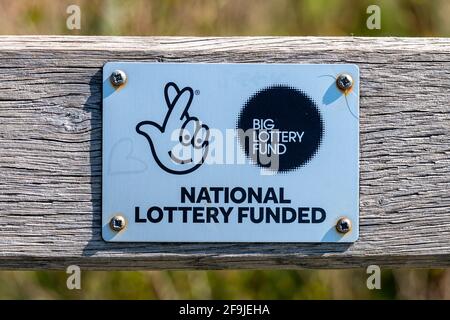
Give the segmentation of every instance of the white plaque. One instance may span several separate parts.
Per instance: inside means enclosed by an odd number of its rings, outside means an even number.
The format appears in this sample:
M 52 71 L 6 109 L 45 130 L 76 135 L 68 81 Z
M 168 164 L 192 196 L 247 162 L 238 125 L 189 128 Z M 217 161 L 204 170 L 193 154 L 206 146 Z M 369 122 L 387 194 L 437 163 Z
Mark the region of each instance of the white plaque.
M 209 64 L 110 62 L 103 67 L 103 135 L 102 234 L 105 241 L 128 242 L 354 242 L 358 239 L 359 219 L 359 72 L 357 65 L 344 64 Z

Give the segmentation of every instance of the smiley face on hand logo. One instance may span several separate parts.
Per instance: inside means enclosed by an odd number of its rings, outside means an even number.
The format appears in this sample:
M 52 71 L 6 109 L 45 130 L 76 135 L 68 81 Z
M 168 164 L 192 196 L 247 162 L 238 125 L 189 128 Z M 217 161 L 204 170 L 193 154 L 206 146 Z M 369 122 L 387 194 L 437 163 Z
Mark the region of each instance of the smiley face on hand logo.
M 151 121 L 143 121 L 137 124 L 136 128 L 136 132 L 147 138 L 153 157 L 159 166 L 168 173 L 175 174 L 187 174 L 196 170 L 202 165 L 208 153 L 209 139 L 209 127 L 201 123 L 198 118 L 190 116 L 188 112 L 193 99 L 194 92 L 191 87 L 186 87 L 180 90 L 175 83 L 171 82 L 166 84 L 164 91 L 165 101 L 168 109 L 162 125 Z

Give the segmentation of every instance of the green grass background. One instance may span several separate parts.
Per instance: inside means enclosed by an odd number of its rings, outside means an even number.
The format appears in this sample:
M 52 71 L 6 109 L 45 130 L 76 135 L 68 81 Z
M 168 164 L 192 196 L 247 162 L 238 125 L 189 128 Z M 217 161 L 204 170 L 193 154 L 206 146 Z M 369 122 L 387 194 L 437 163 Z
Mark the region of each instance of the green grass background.
M 351 0 L 280 0 L 274 1 L 252 0 L 194 0 L 145 1 L 141 0 L 85 0 L 81 1 L 29 0 L 14 1 L 0 0 L 0 34 L 131 35 L 269 35 L 378 36 L 419 36 L 448 37 L 450 33 L 450 0 L 385 0 L 381 1 Z M 429 298 L 450 299 L 450 273 L 448 269 L 435 270 L 402 268 L 382 271 L 382 290 L 368 290 L 366 286 L 367 275 L 363 269 L 351 270 L 310 270 L 178 271 L 107 272 L 93 271 L 82 271 L 82 290 L 67 290 L 65 272 L 45 271 L 0 271 L 0 299 L 70 299 L 74 298 L 89 299 L 123 298 L 148 299 L 181 299 L 185 298 L 202 299 L 279 299 L 425 299 Z M 66 30 L 66 7 L 71 4 L 79 4 L 82 13 L 81 30 Z M 381 7 L 381 30 L 367 30 L 366 25 L 366 7 L 375 3 Z

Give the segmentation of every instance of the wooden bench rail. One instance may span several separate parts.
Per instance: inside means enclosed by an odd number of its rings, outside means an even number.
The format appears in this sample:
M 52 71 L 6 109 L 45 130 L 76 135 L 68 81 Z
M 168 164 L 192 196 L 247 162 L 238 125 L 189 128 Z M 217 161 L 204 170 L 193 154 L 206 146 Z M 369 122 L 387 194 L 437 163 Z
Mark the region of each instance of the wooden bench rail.
M 450 39 L 422 38 L 374 38 L 254 37 L 224 38 L 134 37 L 37 37 L 5 36 L 0 39 L 0 269 L 30 268 L 60 269 L 72 264 L 95 269 L 125 269 L 296 268 L 336 268 L 359 267 L 375 264 L 382 266 L 414 266 L 427 267 L 450 266 Z M 295 244 L 168 243 L 164 244 L 106 243 L 101 239 L 101 175 L 102 67 L 105 62 L 114 60 L 180 62 L 349 63 L 359 64 L 361 74 L 360 135 L 361 154 L 360 167 L 360 240 L 353 244 Z

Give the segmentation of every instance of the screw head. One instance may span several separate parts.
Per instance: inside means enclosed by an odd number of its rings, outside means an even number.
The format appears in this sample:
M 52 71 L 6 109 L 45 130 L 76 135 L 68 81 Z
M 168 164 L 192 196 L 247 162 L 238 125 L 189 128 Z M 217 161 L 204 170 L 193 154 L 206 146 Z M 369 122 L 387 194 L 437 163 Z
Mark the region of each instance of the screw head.
M 110 76 L 110 80 L 111 84 L 115 87 L 117 87 L 121 86 L 125 84 L 127 80 L 127 76 L 124 71 L 120 70 L 114 70 Z
M 341 74 L 337 77 L 336 82 L 336 84 L 339 89 L 343 91 L 349 91 L 353 86 L 354 82 L 352 77 L 348 74 Z
M 116 216 L 112 217 L 109 224 L 111 229 L 114 231 L 118 232 L 122 230 L 126 227 L 126 222 L 125 218 L 121 215 L 114 215 Z
M 343 217 L 339 219 L 336 224 L 336 230 L 340 233 L 344 233 L 342 234 L 348 233 L 351 229 L 352 226 L 351 223 L 350 219 L 346 218 L 347 217 Z

